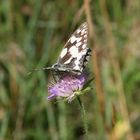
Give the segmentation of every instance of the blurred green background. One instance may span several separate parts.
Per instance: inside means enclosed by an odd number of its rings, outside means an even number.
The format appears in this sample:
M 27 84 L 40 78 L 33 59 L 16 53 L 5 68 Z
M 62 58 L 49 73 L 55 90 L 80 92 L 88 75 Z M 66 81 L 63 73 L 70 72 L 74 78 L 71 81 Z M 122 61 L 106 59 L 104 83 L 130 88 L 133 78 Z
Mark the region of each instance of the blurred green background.
M 84 131 L 79 103 L 75 100 L 71 103 L 48 101 L 46 98 L 48 94 L 47 87 L 49 81 L 51 77 L 49 71 L 38 71 L 29 76 L 26 75 L 32 69 L 50 66 L 55 62 L 63 46 L 70 36 L 73 31 L 82 23 L 87 21 L 89 26 L 89 46 L 93 51 L 92 57 L 89 63 L 90 72 L 94 76 L 94 80 L 91 84 L 93 88 L 93 91 L 81 97 L 85 106 L 89 129 L 88 136 L 89 140 L 140 140 L 140 0 L 89 0 L 76 0 L 29 0 L 1 0 L 0 3 L 0 140 L 85 140 Z

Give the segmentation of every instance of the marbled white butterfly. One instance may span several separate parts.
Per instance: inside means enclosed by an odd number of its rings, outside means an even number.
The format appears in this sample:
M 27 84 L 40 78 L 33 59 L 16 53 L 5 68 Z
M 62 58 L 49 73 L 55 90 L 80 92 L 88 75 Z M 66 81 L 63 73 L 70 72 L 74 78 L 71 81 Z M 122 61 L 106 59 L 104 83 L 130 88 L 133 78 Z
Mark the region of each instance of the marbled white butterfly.
M 86 22 L 85 22 L 73 33 L 65 45 L 60 54 L 58 58 L 57 63 L 53 64 L 51 67 L 43 68 L 41 69 L 43 70 L 48 69 L 52 70 L 55 74 L 59 74 L 68 72 L 69 73 L 78 75 L 82 73 L 89 59 L 89 58 L 91 51 L 88 47 L 87 49 L 88 32 L 88 27 Z M 42 70 L 40 69 L 33 69 L 36 70 Z M 30 71 L 29 75 L 31 73 Z
M 56 72 L 60 73 L 67 72 L 74 74 L 78 74 L 77 75 L 81 74 L 85 67 L 89 59 L 90 53 L 91 51 L 88 47 L 87 49 L 88 32 L 88 27 L 86 22 L 85 22 L 73 33 L 65 45 L 60 54 L 58 58 L 57 63 L 56 63 L 50 67 L 44 69 L 50 69 L 55 71 Z

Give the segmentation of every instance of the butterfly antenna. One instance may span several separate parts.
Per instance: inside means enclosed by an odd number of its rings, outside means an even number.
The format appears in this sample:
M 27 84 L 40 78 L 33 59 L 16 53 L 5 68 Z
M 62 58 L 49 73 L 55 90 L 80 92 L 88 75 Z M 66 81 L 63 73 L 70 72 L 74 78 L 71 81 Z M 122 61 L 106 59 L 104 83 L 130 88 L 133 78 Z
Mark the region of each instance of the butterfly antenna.
M 51 67 L 46 67 L 48 68 L 38 68 L 34 69 L 27 73 L 27 75 L 29 75 L 36 71 L 47 70 L 51 69 Z

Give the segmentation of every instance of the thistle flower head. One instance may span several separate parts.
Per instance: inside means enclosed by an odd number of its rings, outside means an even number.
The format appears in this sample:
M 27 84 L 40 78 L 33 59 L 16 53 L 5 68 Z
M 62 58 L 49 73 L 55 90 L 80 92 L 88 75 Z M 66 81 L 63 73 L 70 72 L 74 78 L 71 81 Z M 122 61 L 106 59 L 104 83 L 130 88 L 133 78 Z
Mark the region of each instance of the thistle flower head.
M 51 94 L 48 96 L 48 99 L 52 99 L 56 97 L 61 97 L 66 99 L 67 100 L 69 101 L 67 102 L 71 102 L 82 89 L 87 79 L 87 74 L 84 73 L 80 75 L 71 75 L 69 74 L 62 77 L 55 83 L 54 84 L 49 86 L 48 88 L 48 92 Z

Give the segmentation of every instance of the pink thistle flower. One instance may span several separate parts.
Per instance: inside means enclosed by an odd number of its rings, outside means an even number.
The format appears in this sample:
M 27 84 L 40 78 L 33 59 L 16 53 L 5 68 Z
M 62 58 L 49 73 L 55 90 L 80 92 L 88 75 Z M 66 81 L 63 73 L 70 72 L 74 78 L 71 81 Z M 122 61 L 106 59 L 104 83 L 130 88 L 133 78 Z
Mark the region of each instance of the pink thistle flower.
M 80 75 L 66 75 L 60 78 L 57 82 L 53 84 L 48 87 L 48 91 L 50 94 L 48 97 L 48 99 L 52 99 L 58 97 L 63 98 L 67 100 L 69 101 L 67 102 L 71 102 L 76 96 L 77 95 L 79 95 L 85 84 L 87 79 L 87 74 L 83 73 Z

